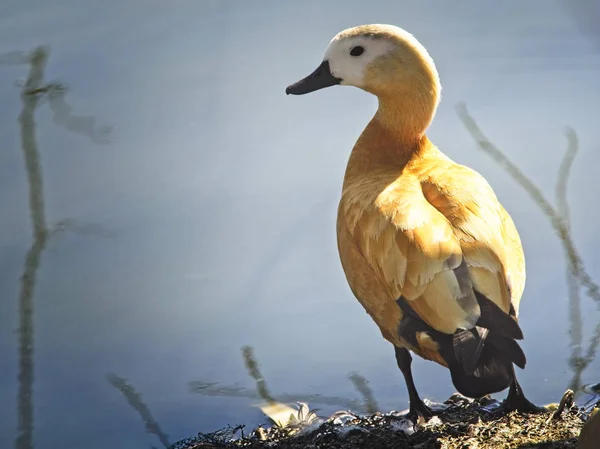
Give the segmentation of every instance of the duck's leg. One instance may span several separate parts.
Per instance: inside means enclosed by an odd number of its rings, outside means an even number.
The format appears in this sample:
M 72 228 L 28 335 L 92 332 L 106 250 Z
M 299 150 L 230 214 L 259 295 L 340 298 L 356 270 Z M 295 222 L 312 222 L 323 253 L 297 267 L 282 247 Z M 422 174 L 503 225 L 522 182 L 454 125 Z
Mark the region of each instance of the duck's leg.
M 513 380 L 510 386 L 508 395 L 501 405 L 501 410 L 507 413 L 512 411 L 516 411 L 530 413 L 540 412 L 542 409 L 529 401 L 525 396 L 522 389 L 517 380 L 514 368 L 512 368 L 513 374 Z
M 427 418 L 433 416 L 433 411 L 423 402 L 418 393 L 415 386 L 411 370 L 412 358 L 409 352 L 406 348 L 402 348 L 395 346 L 395 353 L 398 366 L 404 376 L 409 396 L 409 412 L 408 416 L 411 421 L 415 422 L 419 415 Z

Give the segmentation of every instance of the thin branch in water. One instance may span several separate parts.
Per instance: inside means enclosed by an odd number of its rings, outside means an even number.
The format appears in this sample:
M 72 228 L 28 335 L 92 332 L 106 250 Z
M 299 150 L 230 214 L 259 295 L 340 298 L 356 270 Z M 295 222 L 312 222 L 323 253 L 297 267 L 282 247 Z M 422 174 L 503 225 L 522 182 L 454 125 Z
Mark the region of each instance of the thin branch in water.
M 249 374 L 256 382 L 256 386 L 259 396 L 267 402 L 272 403 L 276 402 L 275 400 L 268 390 L 265 379 L 259 369 L 258 364 L 254 356 L 252 347 L 248 346 L 244 346 L 242 349 L 242 352 L 245 364 Z
M 85 135 L 97 144 L 110 144 L 110 135 L 113 127 L 108 125 L 97 126 L 95 117 L 88 115 L 84 116 L 71 114 L 73 109 L 67 102 L 65 96 L 68 90 L 65 84 L 53 82 L 42 85 L 45 67 L 49 52 L 49 47 L 40 46 L 28 55 L 23 52 L 11 52 L 0 55 L 0 65 L 16 65 L 29 63 L 31 71 L 27 79 L 23 82 L 17 84 L 21 89 L 22 98 L 27 97 L 30 104 L 34 108 L 46 98 L 53 113 L 53 121 L 70 131 Z
M 574 376 L 569 386 L 576 388 L 580 387 L 582 370 L 586 368 L 581 362 L 581 356 L 583 345 L 583 322 L 581 311 L 580 283 L 577 277 L 577 268 L 575 259 L 571 257 L 567 254 L 567 259 L 566 282 L 570 306 L 569 311 L 571 343 L 572 348 L 571 365 L 581 367 L 579 371 L 575 370 Z M 566 133 L 568 142 L 567 149 L 559 167 L 555 192 L 557 209 L 556 213 L 562 220 L 565 227 L 565 232 L 570 233 L 571 226 L 570 213 L 567 197 L 567 192 L 568 182 L 573 162 L 578 150 L 578 141 L 576 133 L 572 129 L 568 128 Z
M 18 404 L 18 431 L 15 443 L 16 449 L 33 449 L 33 425 L 34 421 L 33 406 L 34 362 L 33 356 L 34 350 L 34 328 L 33 323 L 34 309 L 33 296 L 35 288 L 37 271 L 40 263 L 42 253 L 47 241 L 42 237 L 35 240 L 27 254 L 24 269 L 21 278 L 21 287 L 19 295 L 19 326 L 18 333 L 19 337 Z
M 88 136 L 95 144 L 107 144 L 111 142 L 109 137 L 112 131 L 112 127 L 108 125 L 97 126 L 95 117 L 89 115 L 85 116 L 72 114 L 72 108 L 65 100 L 66 89 L 54 89 L 47 93 L 50 108 L 53 113 L 53 121 L 70 131 L 79 133 Z
M 566 272 L 566 280 L 570 306 L 569 311 L 570 331 L 572 352 L 571 359 L 571 364 L 577 364 L 579 359 L 581 359 L 581 353 L 583 345 L 583 321 L 581 313 L 581 299 L 579 293 L 580 286 L 575 275 L 572 265 L 569 262 Z
M 571 171 L 572 165 L 577 154 L 579 145 L 577 136 L 574 130 L 570 128 L 567 128 L 566 134 L 568 142 L 568 146 L 558 171 L 556 190 L 556 201 L 558 212 L 566 222 L 567 225 L 570 229 L 570 213 L 567 198 L 567 186 Z
M 33 227 L 34 239 L 44 237 L 46 232 L 42 173 L 37 142 L 35 135 L 35 126 L 34 113 L 39 101 L 38 97 L 27 95 L 24 91 L 38 88 L 43 78 L 48 55 L 45 47 L 38 47 L 32 53 L 30 59 L 31 63 L 29 74 L 25 83 L 24 89 L 21 93 L 21 99 L 24 107 L 19 117 L 19 122 L 21 126 L 21 139 L 29 187 L 29 202 Z
M 47 100 L 50 108 L 53 113 L 53 121 L 69 131 L 85 135 L 93 142 L 97 144 L 107 144 L 111 143 L 110 136 L 113 127 L 108 125 L 97 126 L 95 117 L 88 115 L 84 116 L 71 114 L 73 109 L 66 101 L 65 96 L 68 91 L 66 85 L 57 82 L 53 82 L 41 86 L 33 87 L 25 87 L 26 84 L 22 86 L 25 95 L 36 97 L 38 102 Z
M 361 375 L 357 373 L 350 373 L 349 378 L 357 390 L 362 396 L 364 399 L 365 407 L 368 413 L 376 413 L 379 409 L 378 405 L 373 395 L 373 393 L 370 387 L 367 379 Z
M 111 373 L 107 375 L 107 379 L 110 384 L 121 392 L 126 399 L 129 405 L 138 412 L 145 426 L 147 432 L 156 436 L 165 448 L 169 448 L 168 436 L 161 430 L 160 426 L 153 417 L 151 412 L 147 405 L 144 402 L 140 394 L 135 391 L 134 387 L 127 383 L 127 380 Z
M 37 274 L 42 254 L 50 236 L 61 231 L 60 226 L 49 233 L 47 228 L 45 210 L 42 170 L 36 135 L 36 126 L 34 114 L 44 95 L 51 95 L 54 91 L 61 99 L 67 89 L 55 83 L 44 85 L 43 80 L 49 53 L 49 47 L 39 46 L 29 53 L 13 52 L 0 55 L 0 65 L 16 65 L 29 64 L 29 72 L 21 87 L 20 95 L 22 107 L 18 120 L 20 126 L 21 146 L 25 163 L 29 192 L 29 206 L 32 226 L 33 242 L 26 256 L 25 266 L 21 279 L 21 287 L 18 300 L 19 314 L 18 344 L 19 348 L 18 399 L 17 403 L 18 431 L 14 446 L 18 449 L 33 449 L 33 440 L 34 418 L 33 411 L 34 355 L 34 308 L 33 297 Z
M 42 253 L 47 242 L 42 176 L 36 139 L 34 113 L 38 103 L 37 98 L 28 96 L 22 92 L 21 97 L 23 108 L 19 116 L 22 149 L 25 161 L 29 188 L 29 204 L 32 224 L 33 242 L 27 254 L 24 271 L 21 280 L 21 289 L 18 300 L 19 306 L 19 367 L 18 380 L 19 384 L 17 408 L 18 422 L 18 431 L 15 443 L 16 449 L 33 449 L 33 439 L 34 417 L 33 411 L 34 355 L 34 308 L 33 297 L 36 280 L 36 276 Z M 42 82 L 47 56 L 46 49 L 42 47 L 37 47 L 28 58 L 30 62 L 30 69 L 25 85 L 30 89 L 35 88 Z

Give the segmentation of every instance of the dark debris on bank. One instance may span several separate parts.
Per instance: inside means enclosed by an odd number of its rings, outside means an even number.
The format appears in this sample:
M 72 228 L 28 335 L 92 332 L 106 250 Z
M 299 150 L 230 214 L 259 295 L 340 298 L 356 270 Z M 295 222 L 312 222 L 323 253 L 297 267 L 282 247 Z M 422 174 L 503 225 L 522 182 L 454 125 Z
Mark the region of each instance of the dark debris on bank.
M 497 401 L 472 401 L 455 395 L 445 402 L 446 408 L 428 421 L 423 420 L 414 425 L 402 414 L 397 412 L 356 415 L 349 412 L 338 412 L 326 420 L 317 418 L 315 414 L 305 413 L 301 421 L 288 423 L 284 426 L 275 425 L 269 428 L 259 427 L 248 434 L 243 427 L 229 427 L 213 433 L 203 434 L 176 443 L 169 449 L 258 448 L 288 449 L 311 448 L 333 448 L 337 449 L 356 448 L 401 449 L 406 448 L 429 449 L 490 449 L 494 448 L 523 449 L 558 449 L 577 448 L 577 438 L 589 413 L 583 408 L 573 404 L 573 392 L 567 391 L 559 404 L 550 404 L 542 412 L 534 414 L 521 414 L 517 412 L 502 415 L 495 408 Z

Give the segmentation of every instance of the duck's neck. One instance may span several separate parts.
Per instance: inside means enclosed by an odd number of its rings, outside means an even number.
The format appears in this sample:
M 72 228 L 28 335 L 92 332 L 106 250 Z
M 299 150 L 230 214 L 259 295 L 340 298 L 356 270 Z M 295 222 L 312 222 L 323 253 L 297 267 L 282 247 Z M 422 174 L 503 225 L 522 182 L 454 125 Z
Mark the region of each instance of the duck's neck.
M 424 134 L 434 116 L 437 100 L 428 96 L 423 98 L 415 95 L 411 92 L 405 92 L 399 91 L 392 94 L 382 95 L 378 95 L 379 106 L 373 120 L 379 124 L 384 131 L 394 139 L 397 144 L 403 146 L 406 150 L 411 146 L 415 146 Z
M 432 101 L 430 105 L 425 102 L 418 102 L 414 99 L 404 101 L 403 98 L 411 98 L 400 95 L 396 95 L 392 97 L 379 96 L 379 107 L 375 115 L 363 132 L 356 143 L 350 157 L 347 168 L 346 177 L 351 177 L 375 170 L 402 169 L 411 159 L 425 151 L 432 145 L 425 134 L 425 132 L 434 115 L 436 102 Z

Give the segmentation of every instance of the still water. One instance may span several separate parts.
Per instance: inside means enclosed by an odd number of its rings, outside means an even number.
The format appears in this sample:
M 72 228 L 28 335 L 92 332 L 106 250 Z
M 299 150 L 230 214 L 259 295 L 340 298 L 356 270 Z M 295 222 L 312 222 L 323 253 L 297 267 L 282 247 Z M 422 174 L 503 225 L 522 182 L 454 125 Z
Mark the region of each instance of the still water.
M 593 345 L 583 371 L 568 362 L 581 343 L 584 359 L 600 315 L 585 287 L 569 300 L 565 248 L 543 211 L 517 181 L 479 148 L 457 113 L 456 104 L 464 102 L 482 130 L 534 183 L 554 208 L 557 174 L 567 147 L 565 127 L 572 127 L 579 141 L 567 191 L 571 237 L 592 282 L 600 280 L 600 247 L 597 169 L 599 165 L 600 37 L 595 26 L 600 10 L 591 2 L 532 1 L 491 4 L 402 1 L 252 2 L 217 0 L 165 2 L 152 0 L 121 2 L 10 0 L 0 6 L 0 422 L 0 447 L 25 449 L 162 447 L 195 433 L 238 424 L 255 425 L 266 420 L 255 406 L 261 400 L 242 354 L 253 355 L 273 397 L 287 401 L 303 399 L 326 414 L 348 407 L 364 412 L 366 403 L 357 386 L 366 380 L 379 409 L 406 409 L 407 394 L 391 348 L 349 291 L 339 263 L 335 240 L 336 207 L 346 161 L 353 143 L 376 108 L 375 99 L 357 89 L 333 88 L 305 97 L 285 97 L 284 88 L 316 67 L 330 38 L 343 28 L 363 23 L 394 23 L 416 34 L 435 59 L 444 85 L 442 105 L 428 135 L 451 158 L 471 166 L 486 176 L 520 228 L 528 262 L 528 281 L 521 310 L 528 367 L 518 375 L 529 397 L 539 404 L 557 400 L 569 385 L 599 381 Z M 413 370 L 422 396 L 441 401 L 453 392 L 448 372 L 431 363 L 416 359 Z

